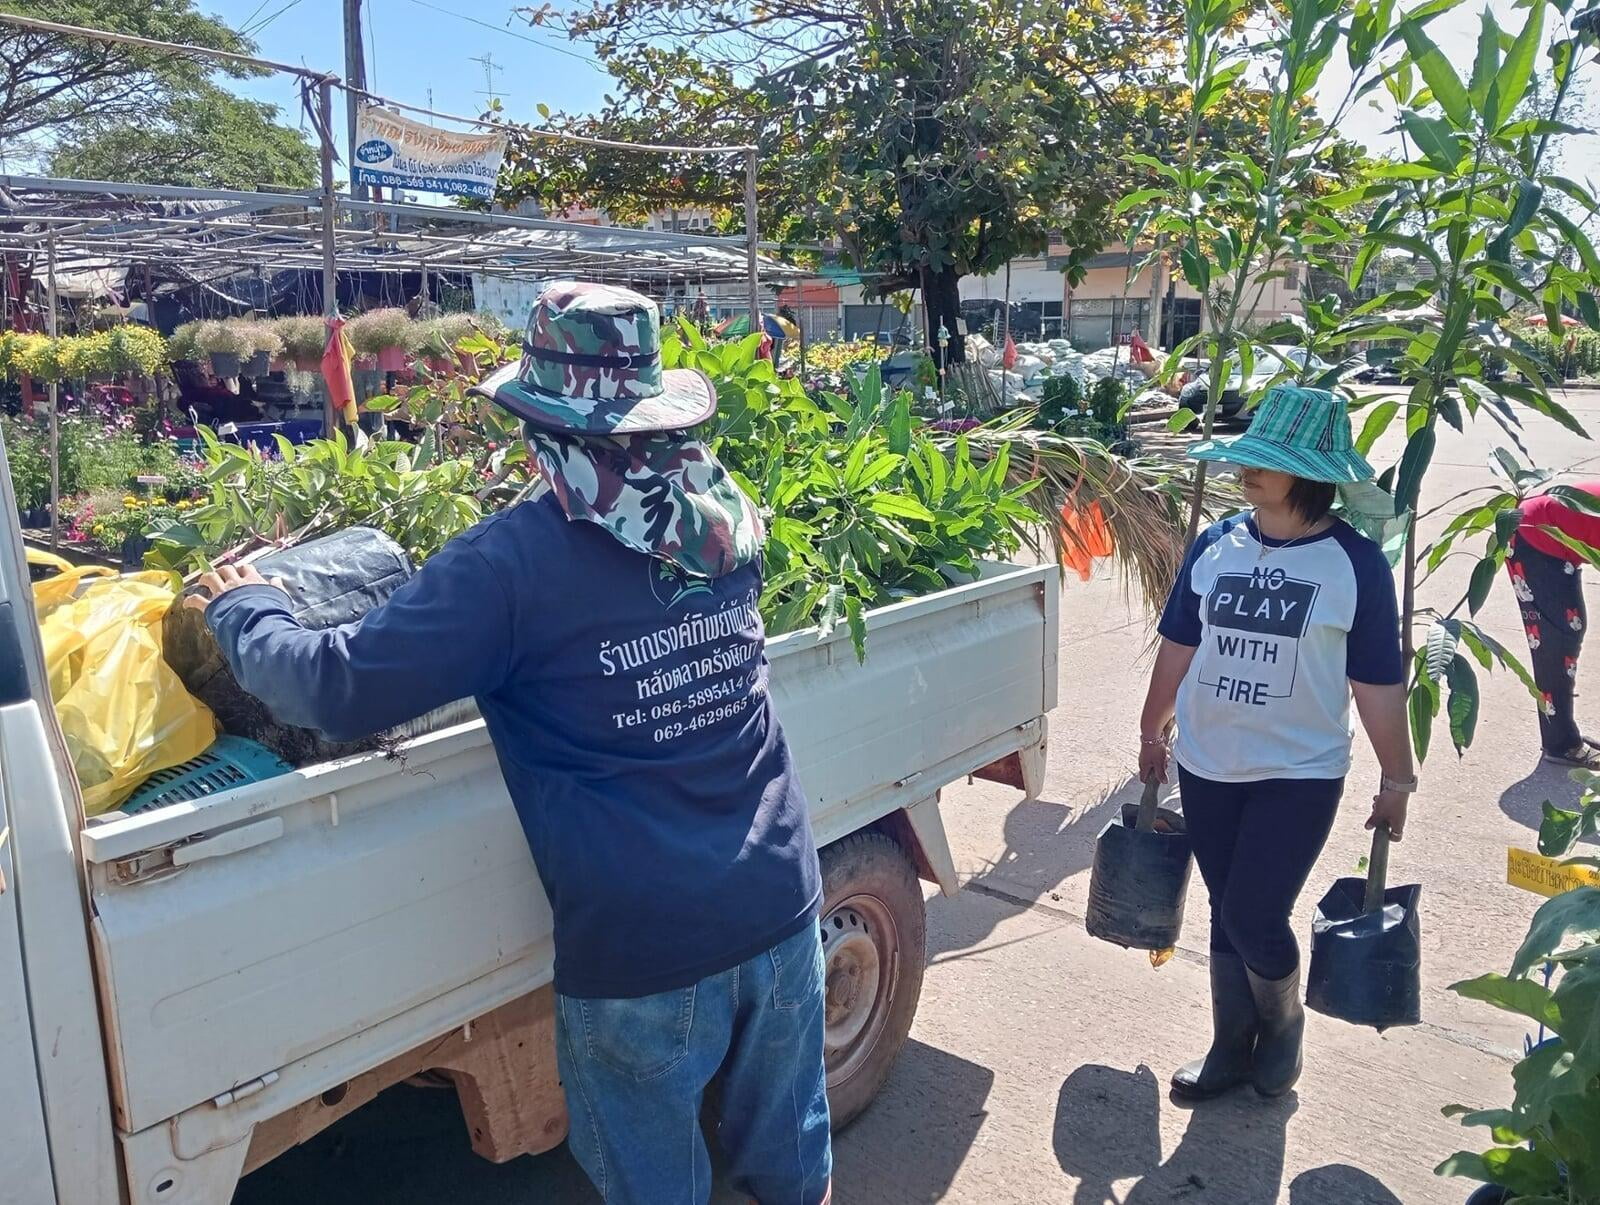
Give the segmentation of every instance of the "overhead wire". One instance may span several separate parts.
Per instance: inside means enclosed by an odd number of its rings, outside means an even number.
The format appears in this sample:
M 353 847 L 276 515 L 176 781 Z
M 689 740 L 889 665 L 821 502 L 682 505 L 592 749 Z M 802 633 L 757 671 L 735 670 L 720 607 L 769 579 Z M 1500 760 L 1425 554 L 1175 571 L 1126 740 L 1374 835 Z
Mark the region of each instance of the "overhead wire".
M 500 26 L 430 3 L 426 0 L 408 0 L 414 5 L 436 12 L 542 47 L 578 60 L 596 70 L 609 75 L 605 68 L 586 55 L 570 50 L 548 39 L 535 38 L 504 26 Z
M 289 0 L 285 5 L 265 18 L 252 28 L 242 31 L 246 36 L 253 37 L 263 31 L 280 17 L 297 6 L 302 0 Z

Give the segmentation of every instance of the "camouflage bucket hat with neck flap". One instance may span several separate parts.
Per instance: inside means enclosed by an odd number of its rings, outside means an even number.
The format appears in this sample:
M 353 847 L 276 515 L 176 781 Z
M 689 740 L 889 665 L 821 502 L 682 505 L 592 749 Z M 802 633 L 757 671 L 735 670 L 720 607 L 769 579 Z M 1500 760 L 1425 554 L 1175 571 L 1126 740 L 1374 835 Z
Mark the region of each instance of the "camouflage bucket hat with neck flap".
M 715 415 L 717 397 L 708 378 L 694 370 L 662 370 L 659 314 L 653 302 L 637 292 L 608 285 L 564 281 L 547 288 L 535 303 L 526 328 L 522 356 L 472 389 L 520 417 L 538 473 L 567 519 L 600 525 L 620 542 L 696 578 L 719 578 L 759 558 L 765 528 L 757 505 L 745 496 L 710 450 L 689 431 Z
M 717 404 L 711 381 L 695 369 L 662 369 L 659 309 L 648 297 L 627 288 L 597 283 L 568 281 L 551 284 L 534 303 L 525 329 L 520 360 L 497 371 L 472 388 L 540 429 L 576 435 L 625 435 L 689 430 L 713 417 Z

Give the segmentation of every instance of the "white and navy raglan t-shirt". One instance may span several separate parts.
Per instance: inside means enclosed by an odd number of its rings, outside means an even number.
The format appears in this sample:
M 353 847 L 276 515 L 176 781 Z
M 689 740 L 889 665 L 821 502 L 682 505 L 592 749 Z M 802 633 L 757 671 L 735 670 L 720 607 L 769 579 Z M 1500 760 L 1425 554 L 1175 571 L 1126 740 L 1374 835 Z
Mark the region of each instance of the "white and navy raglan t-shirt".
M 1199 536 L 1187 556 L 1163 612 L 1158 631 L 1165 639 L 1197 649 L 1177 696 L 1176 760 L 1190 773 L 1216 781 L 1245 782 L 1276 778 L 1338 779 L 1348 773 L 1351 757 L 1350 681 L 1392 685 L 1404 679 L 1393 574 L 1380 548 L 1341 520 L 1309 539 L 1278 541 L 1261 537 L 1250 514 L 1220 521 Z

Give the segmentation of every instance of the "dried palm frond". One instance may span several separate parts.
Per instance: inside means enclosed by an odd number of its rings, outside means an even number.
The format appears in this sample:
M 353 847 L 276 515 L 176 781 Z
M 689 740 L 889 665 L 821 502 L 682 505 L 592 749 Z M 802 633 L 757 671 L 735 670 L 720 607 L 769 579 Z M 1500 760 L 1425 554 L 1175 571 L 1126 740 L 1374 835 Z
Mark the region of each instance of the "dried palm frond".
M 1082 513 L 1097 501 L 1112 535 L 1115 558 L 1126 589 L 1137 584 L 1152 610 L 1161 606 L 1182 563 L 1194 466 L 1157 457 L 1118 455 L 1094 440 L 1032 429 L 1033 411 L 1023 409 L 965 433 L 974 462 L 988 461 L 1003 444 L 1010 446 L 1010 480 L 1013 484 L 1037 478 L 1042 482 L 1027 499 L 1031 508 L 1047 520 L 1044 530 L 1019 529 L 1020 536 L 1037 557 L 1061 564 L 1087 554 L 1074 530 L 1059 518 L 1065 509 Z M 1237 494 L 1224 483 L 1211 483 L 1206 500 L 1209 514 L 1220 514 L 1237 506 Z M 949 445 L 955 435 L 939 439 Z

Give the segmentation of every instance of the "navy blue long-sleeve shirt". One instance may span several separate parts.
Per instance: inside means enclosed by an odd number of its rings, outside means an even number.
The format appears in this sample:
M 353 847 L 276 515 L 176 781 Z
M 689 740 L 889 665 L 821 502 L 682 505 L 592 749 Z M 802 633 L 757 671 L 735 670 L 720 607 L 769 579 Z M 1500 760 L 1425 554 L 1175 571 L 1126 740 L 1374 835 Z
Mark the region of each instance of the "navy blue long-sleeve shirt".
M 230 591 L 207 608 L 206 618 L 240 685 L 263 701 L 279 721 L 317 729 L 333 740 L 357 740 L 464 697 L 476 698 L 554 912 L 557 991 L 580 997 L 634 997 L 681 987 L 737 964 L 788 937 L 814 918 L 820 896 L 820 875 L 802 793 L 768 693 L 758 564 L 711 581 L 692 578 L 625 546 L 593 523 L 568 521 L 548 496 L 495 515 L 451 542 L 383 605 L 351 625 L 314 632 L 299 626 L 278 589 L 259 585 Z

